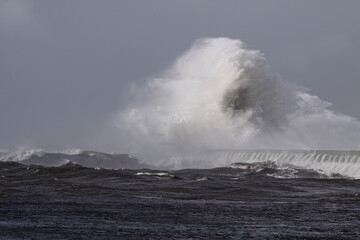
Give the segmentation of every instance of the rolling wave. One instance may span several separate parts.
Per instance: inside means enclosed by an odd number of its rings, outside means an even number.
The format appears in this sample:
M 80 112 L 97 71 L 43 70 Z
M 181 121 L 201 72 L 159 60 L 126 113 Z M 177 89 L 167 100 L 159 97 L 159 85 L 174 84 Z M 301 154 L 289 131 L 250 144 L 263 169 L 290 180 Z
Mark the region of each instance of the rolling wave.
M 57 153 L 46 152 L 42 150 L 23 150 L 25 151 L 8 152 L 4 152 L 0 157 L 0 162 L 16 162 L 27 165 L 38 165 L 52 167 L 60 166 L 71 162 L 74 163 L 79 164 L 85 167 L 100 168 L 120 169 L 124 168 L 133 169 L 141 168 L 150 167 L 150 165 L 144 163 L 140 163 L 138 159 L 133 156 L 127 154 L 105 153 L 98 152 L 92 151 L 68 151 Z
M 350 177 L 360 179 L 360 151 L 344 151 L 326 150 L 328 151 L 320 150 L 245 150 L 241 151 L 237 150 L 233 151 L 230 150 L 216 151 L 212 157 L 216 161 L 233 163 L 237 161 L 246 162 L 250 162 L 273 161 L 280 166 L 290 166 L 305 169 L 321 170 L 323 173 L 330 174 L 341 174 Z M 236 167 L 236 163 L 232 165 Z

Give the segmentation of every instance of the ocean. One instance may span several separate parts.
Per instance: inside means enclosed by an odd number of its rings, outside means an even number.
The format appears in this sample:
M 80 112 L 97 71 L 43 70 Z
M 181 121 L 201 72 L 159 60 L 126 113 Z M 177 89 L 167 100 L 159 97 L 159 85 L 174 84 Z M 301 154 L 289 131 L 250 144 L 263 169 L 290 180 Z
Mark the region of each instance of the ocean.
M 331 103 L 322 100 L 305 88 L 283 80 L 280 75 L 272 73 L 266 58 L 260 51 L 250 49 L 240 40 L 225 38 L 205 38 L 198 40 L 163 73 L 141 85 L 129 88 L 129 98 L 125 107 L 115 112 L 100 134 L 90 139 L 83 140 L 90 149 L 113 150 L 124 154 L 84 151 L 47 152 L 40 150 L 32 150 L 0 153 L 0 238 L 9 239 L 337 239 L 360 239 L 360 120 L 330 109 Z
M 3 152 L 0 156 L 0 239 L 360 239 L 360 181 L 352 169 L 358 169 L 360 152 L 352 151 L 291 151 L 269 150 L 220 150 L 206 156 L 214 158 L 222 157 L 221 162 L 228 161 L 233 163 L 226 166 L 203 169 L 155 169 L 132 156 L 124 154 L 113 154 L 89 151 L 54 153 L 38 151 Z

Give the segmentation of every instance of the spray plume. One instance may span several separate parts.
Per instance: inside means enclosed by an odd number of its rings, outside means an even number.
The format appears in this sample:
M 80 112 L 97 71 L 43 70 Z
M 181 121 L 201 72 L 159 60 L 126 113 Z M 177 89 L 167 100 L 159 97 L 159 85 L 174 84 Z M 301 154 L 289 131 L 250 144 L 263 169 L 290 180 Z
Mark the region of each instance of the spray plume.
M 271 73 L 266 58 L 258 51 L 249 49 L 242 41 L 225 38 L 209 38 L 199 40 L 184 54 L 177 59 L 173 65 L 161 78 L 151 79 L 145 87 L 134 90 L 132 104 L 117 115 L 115 123 L 121 134 L 123 149 L 143 159 L 151 160 L 155 164 L 184 167 L 185 161 L 190 155 L 193 161 L 189 164 L 193 167 L 205 165 L 199 160 L 193 160 L 205 153 L 221 149 L 360 149 L 360 123 L 357 119 L 329 110 L 330 103 L 323 101 L 317 97 L 308 93 L 302 88 L 286 82 L 279 75 Z M 223 163 L 219 162 L 212 165 L 220 165 Z

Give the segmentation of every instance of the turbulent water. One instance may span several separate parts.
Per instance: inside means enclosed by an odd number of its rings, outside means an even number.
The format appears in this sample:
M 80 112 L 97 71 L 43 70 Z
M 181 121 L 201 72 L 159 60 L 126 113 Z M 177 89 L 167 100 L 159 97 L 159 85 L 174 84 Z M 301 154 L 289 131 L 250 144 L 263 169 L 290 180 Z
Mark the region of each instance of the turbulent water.
M 161 78 L 151 79 L 145 87 L 133 89 L 134 99 L 127 109 L 121 111 L 114 121 L 116 129 L 110 127 L 111 133 L 117 132 L 120 136 L 113 140 L 123 154 L 82 151 L 48 152 L 40 150 L 32 150 L 0 153 L 0 238 L 9 239 L 360 239 L 360 150 L 360 123 L 357 119 L 329 110 L 330 104 L 307 92 L 302 88 L 286 82 L 278 75 L 271 73 L 266 58 L 258 51 L 249 49 L 242 41 L 224 38 L 198 40 L 191 49 L 181 56 Z M 338 149 L 334 150 L 311 150 L 307 149 Z
M 155 170 L 134 157 L 123 154 L 113 154 L 90 151 L 81 151 L 61 153 L 48 153 L 34 150 L 2 153 L 0 165 L 0 230 L 1 238 L 8 239 L 213 239 L 360 239 L 359 221 L 360 217 L 360 181 L 351 177 L 341 174 L 337 171 L 325 171 L 315 166 L 352 165 L 346 173 L 351 173 L 350 169 L 358 169 L 358 152 L 337 152 L 271 151 L 259 150 L 235 151 L 225 150 L 214 152 L 207 157 L 233 162 L 227 166 L 203 169 Z M 343 169 L 340 167 L 329 167 L 328 170 Z
M 190 157 L 186 156 L 180 161 L 182 165 L 187 165 L 189 169 L 196 162 L 200 161 L 208 164 L 205 168 L 220 167 L 231 167 L 236 168 L 242 164 L 246 164 L 266 162 L 272 162 L 275 169 L 287 169 L 295 175 L 280 176 L 278 177 L 296 178 L 297 169 L 301 169 L 305 171 L 314 171 L 329 176 L 333 174 L 338 174 L 343 176 L 341 177 L 360 179 L 360 151 L 351 151 L 319 150 L 315 151 L 307 150 L 217 150 L 206 154 Z M 151 165 L 128 154 L 104 153 L 92 151 L 79 151 L 81 150 L 54 153 L 40 150 L 24 150 L 26 151 L 8 152 L 4 152 L 0 153 L 0 162 L 17 162 L 24 165 L 35 165 L 51 167 L 58 167 L 68 163 L 74 163 L 86 167 L 94 168 L 119 169 L 140 169 L 144 168 L 157 169 L 180 169 L 178 168 L 172 168 L 167 165 L 159 166 Z

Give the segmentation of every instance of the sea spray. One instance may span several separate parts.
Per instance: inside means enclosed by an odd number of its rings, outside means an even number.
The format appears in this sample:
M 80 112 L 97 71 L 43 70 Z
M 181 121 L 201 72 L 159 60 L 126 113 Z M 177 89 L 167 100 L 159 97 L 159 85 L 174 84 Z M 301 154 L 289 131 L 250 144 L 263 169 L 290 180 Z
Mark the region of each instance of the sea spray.
M 225 38 L 208 38 L 195 41 L 193 47 L 177 59 L 170 69 L 165 72 L 161 78 L 151 79 L 145 87 L 134 89 L 132 104 L 118 114 L 115 120 L 121 139 L 122 151 L 129 152 L 160 166 L 183 167 L 220 166 L 224 164 L 221 160 L 211 162 L 198 156 L 220 149 L 360 149 L 360 123 L 357 119 L 329 110 L 330 104 L 307 92 L 302 88 L 284 81 L 279 75 L 271 73 L 266 58 L 258 51 L 249 49 L 242 41 Z

